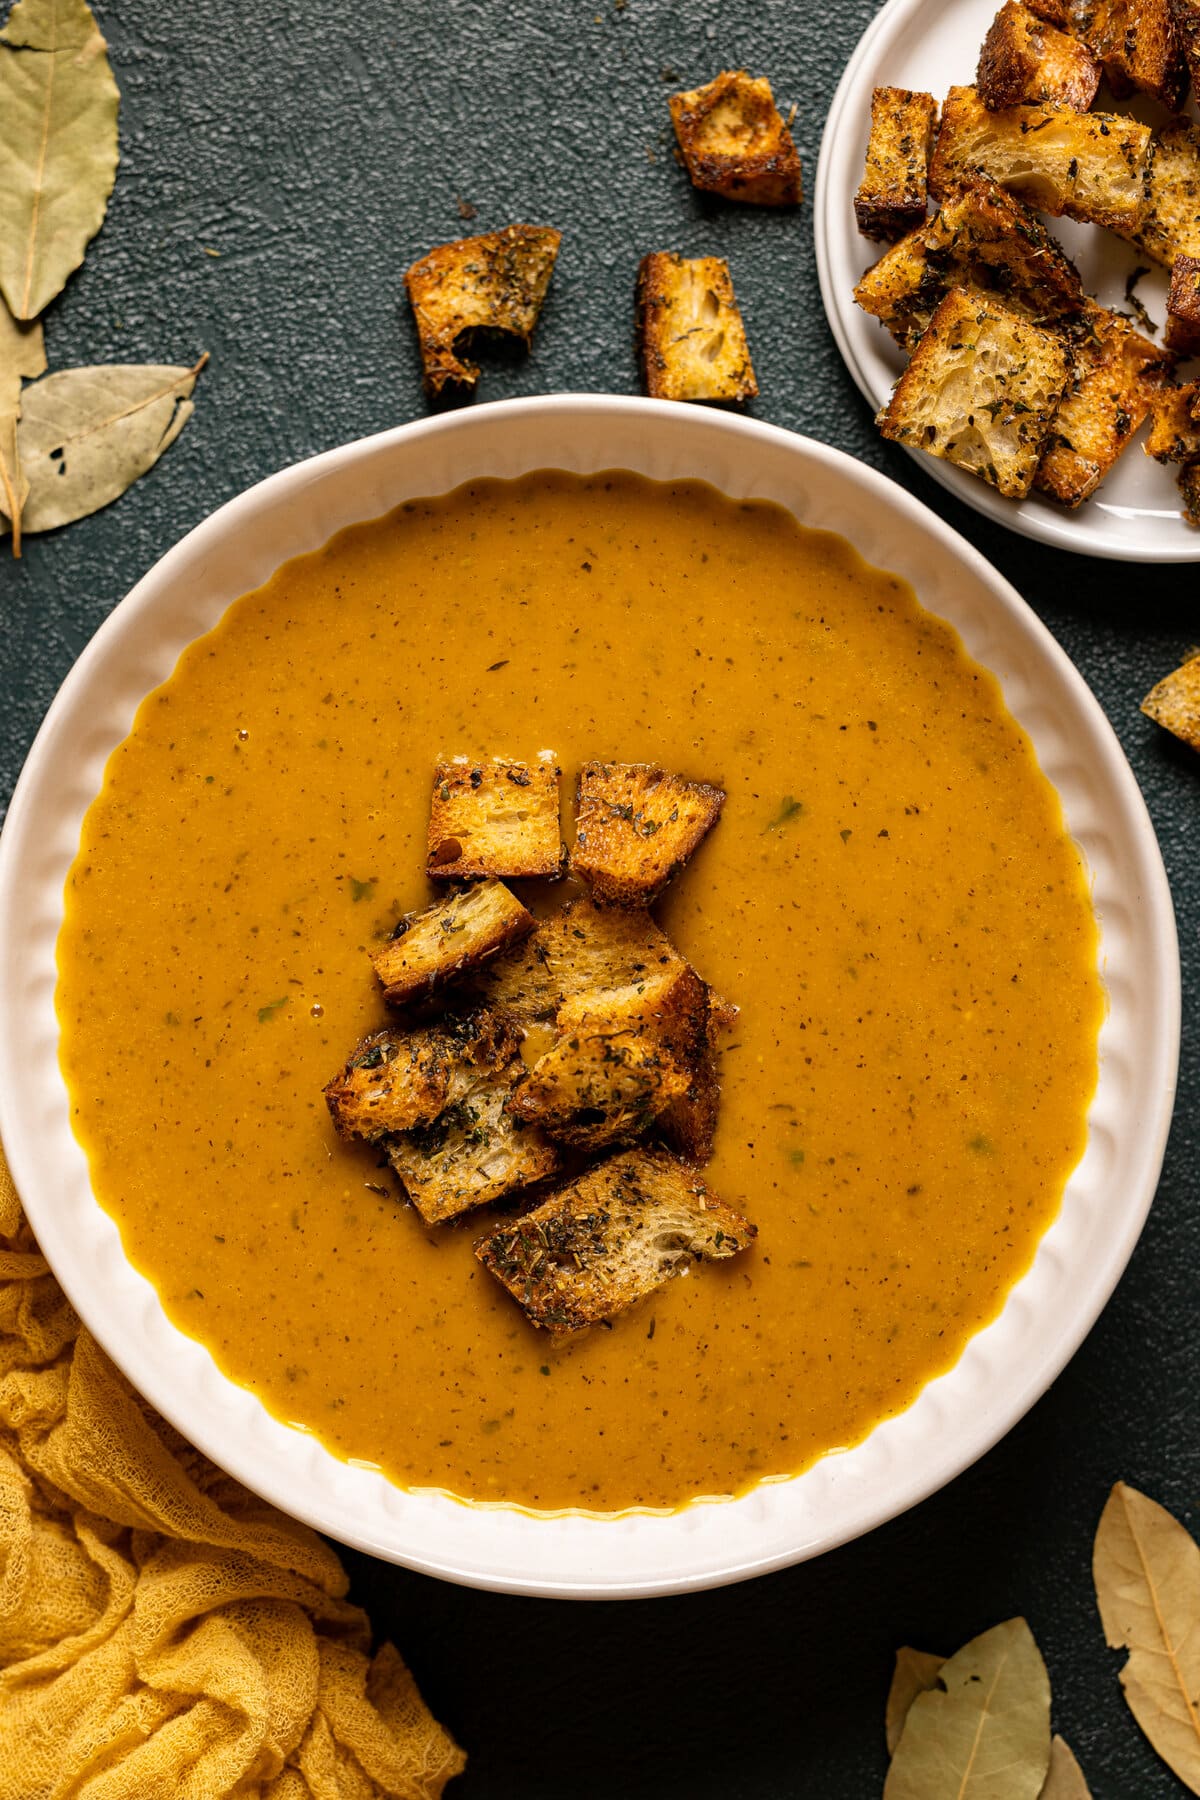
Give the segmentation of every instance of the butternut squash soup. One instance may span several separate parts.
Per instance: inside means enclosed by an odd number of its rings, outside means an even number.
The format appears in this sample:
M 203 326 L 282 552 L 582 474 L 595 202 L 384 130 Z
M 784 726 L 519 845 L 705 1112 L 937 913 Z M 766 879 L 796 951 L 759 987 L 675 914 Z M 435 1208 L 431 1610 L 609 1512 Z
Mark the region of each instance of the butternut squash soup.
M 794 1473 L 906 1406 L 996 1312 L 1032 1257 L 1083 1147 L 1102 1007 L 1096 931 L 1081 863 L 1051 789 L 993 680 L 901 581 L 770 504 L 736 504 L 701 484 L 545 472 L 514 482 L 482 481 L 344 531 L 237 602 L 143 703 L 86 818 L 59 945 L 62 1062 L 96 1194 L 174 1320 L 279 1416 L 408 1486 L 539 1509 L 669 1508 Z M 726 790 L 723 814 L 656 910 L 660 923 L 702 976 L 742 1009 L 726 1045 L 711 1189 L 759 1227 L 743 1255 L 680 1277 L 603 1328 L 559 1339 L 533 1328 L 472 1252 L 502 1214 L 479 1212 L 444 1227 L 425 1226 L 377 1150 L 336 1137 L 321 1092 L 355 1042 L 387 1016 L 368 958 L 403 912 L 429 905 L 424 844 L 434 763 L 447 756 L 532 758 L 546 750 L 562 766 L 567 793 L 587 759 L 658 763 Z M 521 897 L 544 912 L 565 890 L 531 882 Z

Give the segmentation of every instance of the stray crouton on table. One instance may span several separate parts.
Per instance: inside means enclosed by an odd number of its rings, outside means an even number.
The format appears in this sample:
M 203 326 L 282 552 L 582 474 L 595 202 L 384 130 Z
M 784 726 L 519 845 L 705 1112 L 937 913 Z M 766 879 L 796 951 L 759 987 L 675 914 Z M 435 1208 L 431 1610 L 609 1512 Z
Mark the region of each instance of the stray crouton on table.
M 704 87 L 670 96 L 669 106 L 681 154 L 693 186 L 731 200 L 771 207 L 798 205 L 803 198 L 800 160 L 790 133 L 775 104 L 768 79 L 751 77 L 744 71 L 724 71 Z
M 417 327 L 426 391 L 435 400 L 450 392 L 471 392 L 479 379 L 480 369 L 462 354 L 463 341 L 484 330 L 515 336 L 528 348 L 556 262 L 562 234 L 554 228 L 515 224 L 500 230 L 438 246 L 408 268 L 404 279 Z
M 636 332 L 644 387 L 648 396 L 672 400 L 740 401 L 757 395 L 758 388 L 727 261 L 716 257 L 688 259 L 673 253 L 662 252 L 646 255 L 639 266 L 636 293 Z
M 1157 684 L 1142 702 L 1142 711 L 1195 750 L 1200 750 L 1200 652 L 1194 652 L 1183 665 Z

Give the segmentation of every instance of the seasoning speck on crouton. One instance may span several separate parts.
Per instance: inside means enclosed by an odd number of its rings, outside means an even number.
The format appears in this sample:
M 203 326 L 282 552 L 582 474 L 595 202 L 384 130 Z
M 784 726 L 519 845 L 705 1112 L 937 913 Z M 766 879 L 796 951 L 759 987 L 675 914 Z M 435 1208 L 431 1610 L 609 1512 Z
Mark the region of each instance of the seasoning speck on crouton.
M 667 251 L 644 256 L 639 268 L 636 293 L 636 329 L 644 387 L 648 396 L 679 401 L 739 401 L 756 396 L 758 389 L 727 262 L 717 256 L 689 259 Z
M 338 1134 L 374 1142 L 390 1134 L 432 1122 L 443 1109 L 448 1091 L 449 1071 L 445 1035 L 437 1030 L 403 1031 L 389 1028 L 370 1034 L 353 1051 L 341 1073 L 323 1091 Z
M 1030 323 L 997 303 L 954 290 L 941 303 L 878 422 L 885 437 L 929 452 L 985 479 L 1008 497 L 1022 498 L 1030 490 L 1053 414 L 1067 383 L 1070 364 L 1059 336 Z
M 757 1228 L 710 1192 L 700 1176 L 664 1151 L 639 1149 L 620 1153 L 593 1167 L 523 1217 L 503 1227 L 475 1247 L 480 1262 L 513 1296 L 532 1324 L 556 1334 L 575 1331 L 611 1318 L 699 1262 L 727 1259 L 749 1247 Z
M 670 969 L 684 966 L 683 960 L 646 911 L 598 907 L 588 896 L 580 896 L 537 925 L 536 931 L 515 949 L 479 971 L 473 983 L 489 1003 L 526 1026 L 551 1021 L 566 1001 L 580 994 L 621 988 L 638 981 L 648 981 Z
M 1170 358 L 1137 331 L 1129 319 L 1090 302 L 1073 340 L 1074 366 L 1071 384 L 1059 405 L 1037 471 L 1035 486 L 1065 506 L 1076 508 L 1094 493 L 1150 411 L 1153 392 L 1169 368 Z
M 1187 72 L 1171 16 L 1170 0 L 1070 0 L 1071 29 L 1084 41 L 1102 65 L 1112 93 L 1120 99 L 1137 90 L 1148 93 L 1171 111 L 1179 106 L 1186 88 Z
M 724 71 L 704 87 L 670 96 L 669 105 L 681 153 L 693 186 L 731 200 L 774 207 L 800 204 L 803 196 L 800 160 L 790 133 L 777 110 L 767 78 L 751 78 L 745 71 Z
M 1043 20 L 1020 0 L 1007 0 L 991 25 L 981 51 L 977 74 L 978 94 L 990 111 L 1020 104 L 1059 103 L 1085 113 L 1092 104 L 1100 82 L 1100 63 L 1084 43 Z
M 1188 69 L 1194 93 L 1200 97 L 1200 0 L 1169 0 L 1169 6 L 1176 37 Z
M 479 368 L 459 354 L 461 339 L 480 330 L 499 331 L 519 338 L 528 348 L 555 265 L 562 234 L 553 228 L 516 224 L 502 230 L 437 246 L 406 270 L 405 282 L 417 326 L 426 390 L 436 400 L 447 387 L 469 390 L 479 381 Z
M 1194 652 L 1181 667 L 1160 681 L 1143 700 L 1141 710 L 1195 750 L 1200 750 L 1200 652 Z
M 385 944 L 370 956 L 388 1003 L 395 1005 L 412 1004 L 505 951 L 534 929 L 534 917 L 500 881 L 492 879 L 444 897 L 428 910 L 402 918 Z
M 931 94 L 890 87 L 876 87 L 872 95 L 871 124 L 863 176 L 853 203 L 859 232 L 874 239 L 895 240 L 925 220 L 928 196 L 927 175 L 938 120 L 938 105 Z
M 1144 211 L 1121 233 L 1157 261 L 1170 268 L 1178 256 L 1200 257 L 1200 126 L 1178 118 L 1164 127 L 1153 140 L 1146 174 Z
M 463 757 L 439 764 L 435 770 L 428 836 L 428 873 L 436 880 L 471 879 L 488 875 L 509 878 L 557 878 L 562 871 L 564 857 L 559 818 L 559 769 L 550 755 L 543 754 L 530 764 L 499 757 L 473 762 Z
M 579 774 L 576 820 L 576 842 L 571 858 L 571 870 L 587 884 L 594 899 L 603 905 L 650 906 L 677 870 L 688 860 L 719 817 L 725 792 L 708 784 L 691 781 L 653 765 L 592 762 L 584 765 Z
M 1173 262 L 1167 305 L 1167 328 L 1165 342 L 1167 350 L 1177 357 L 1186 358 L 1200 356 L 1200 257 L 1180 255 Z

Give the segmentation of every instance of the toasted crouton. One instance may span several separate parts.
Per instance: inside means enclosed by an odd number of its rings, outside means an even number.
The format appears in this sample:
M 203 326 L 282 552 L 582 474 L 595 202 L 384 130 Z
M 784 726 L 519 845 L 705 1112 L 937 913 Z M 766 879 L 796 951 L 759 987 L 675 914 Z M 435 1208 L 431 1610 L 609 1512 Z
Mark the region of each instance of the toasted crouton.
M 371 960 L 387 1001 L 394 1005 L 412 1004 L 506 950 L 534 929 L 534 917 L 499 880 L 492 879 L 444 897 L 426 911 L 402 917 L 384 947 L 372 953 Z
M 1078 39 L 1048 24 L 1020 0 L 1007 0 L 993 22 L 982 47 L 977 74 L 978 94 L 990 111 L 1020 104 L 1059 103 L 1085 113 L 1093 102 L 1100 80 L 1100 64 L 1087 46 Z
M 1171 17 L 1170 0 L 1071 0 L 1071 29 L 1085 42 L 1101 63 L 1112 93 L 1120 99 L 1136 89 L 1150 94 L 1171 111 L 1177 108 L 1186 89 L 1186 69 Z
M 938 117 L 937 103 L 930 94 L 891 87 L 876 87 L 872 95 L 871 124 L 863 176 L 853 203 L 859 231 L 868 237 L 893 241 L 925 220 L 927 209 L 927 174 Z
M 1200 257 L 1178 256 L 1173 263 L 1167 306 L 1166 348 L 1174 355 L 1181 358 L 1200 356 Z
M 741 314 L 735 297 L 728 264 L 718 256 L 689 259 L 668 251 L 645 255 L 639 267 L 636 291 L 636 330 L 644 387 L 648 396 L 679 401 L 741 401 L 758 393 Z
M 523 1217 L 505 1226 L 475 1247 L 480 1262 L 512 1294 L 532 1324 L 557 1334 L 577 1330 L 612 1318 L 697 1262 L 726 1259 L 749 1247 L 757 1228 L 710 1192 L 699 1175 L 662 1150 L 637 1149 L 618 1154 L 593 1167 Z
M 1075 508 L 1095 492 L 1149 412 L 1154 389 L 1170 367 L 1170 358 L 1140 333 L 1128 319 L 1091 302 L 1075 336 L 1075 362 L 1071 385 L 1058 406 L 1035 478 L 1035 486 L 1069 508 Z
M 434 880 L 457 880 L 491 876 L 511 878 L 558 878 L 566 855 L 561 841 L 559 815 L 559 783 L 561 772 L 550 755 L 543 754 L 530 764 L 500 757 L 474 762 L 462 757 L 438 765 L 435 771 L 428 835 L 427 871 Z
M 699 1165 L 711 1156 L 719 1112 L 721 1086 L 719 1056 L 722 1039 L 735 1023 L 739 1009 L 710 989 L 706 989 L 704 1034 L 693 1065 L 691 1084 L 685 1093 L 673 1100 L 657 1122 L 657 1130 L 669 1145 L 686 1160 Z
M 1195 94 L 1200 98 L 1200 0 L 1169 0 L 1169 6 L 1177 40 L 1189 71 L 1192 87 Z
M 406 270 L 405 281 L 417 328 L 426 388 L 435 399 L 448 387 L 472 390 L 479 379 L 480 368 L 459 355 L 460 339 L 481 330 L 498 331 L 520 338 L 528 349 L 556 260 L 562 233 L 552 228 L 520 224 L 436 247 Z
M 1147 170 L 1145 210 L 1129 229 L 1121 228 L 1122 233 L 1157 261 L 1170 268 L 1178 256 L 1200 257 L 1200 127 L 1184 119 L 1172 120 L 1155 137 Z
M 1065 388 L 1070 368 L 1061 339 L 994 302 L 953 289 L 943 300 L 878 422 L 885 438 L 925 450 L 987 480 L 1007 497 L 1023 497 L 1030 489 L 1052 416 Z
M 1200 381 L 1184 385 L 1164 384 L 1153 395 L 1151 401 L 1151 428 L 1145 444 L 1146 453 L 1161 462 L 1186 462 L 1200 454 Z
M 1028 0 L 1029 9 L 1044 21 L 1065 31 L 1070 29 L 1070 8 L 1071 0 Z
M 751 77 L 744 71 L 724 71 L 704 87 L 670 96 L 669 104 L 679 148 L 694 187 L 749 204 L 775 207 L 799 204 L 803 198 L 800 160 L 790 133 L 775 105 L 768 79 Z
M 603 905 L 649 906 L 693 853 L 719 816 L 725 798 L 724 791 L 704 783 L 690 781 L 650 764 L 585 763 L 579 774 L 576 814 L 576 842 L 571 858 L 572 871 L 588 885 L 594 899 Z
M 618 989 L 636 981 L 651 978 L 683 964 L 683 960 L 646 912 L 600 908 L 587 896 L 579 896 L 538 926 L 535 932 L 514 952 L 480 970 L 476 984 L 489 1003 L 526 1026 L 554 1019 L 565 1002 L 578 995 L 606 989 Z
M 1200 652 L 1193 652 L 1181 667 L 1160 681 L 1143 700 L 1140 710 L 1194 749 L 1200 750 Z
M 1082 313 L 1086 299 L 1077 269 L 1032 210 L 989 179 L 974 178 L 949 194 L 938 214 L 887 252 L 861 279 L 854 296 L 863 309 L 880 318 L 901 346 L 911 351 L 927 328 L 937 307 L 952 286 L 996 294 L 1008 308 L 1040 324 L 1058 323 Z
M 558 1151 L 536 1128 L 523 1126 L 506 1112 L 506 1104 L 525 1067 L 519 1051 L 519 1029 L 496 1013 L 480 1008 L 431 1029 L 431 1037 L 440 1033 L 449 1076 L 443 1106 L 433 1119 L 386 1140 L 388 1157 L 408 1196 L 427 1223 L 434 1224 L 502 1198 L 550 1175 L 559 1167 Z
M 1197 456 L 1181 466 L 1177 477 L 1177 481 L 1183 504 L 1183 516 L 1189 524 L 1200 527 L 1200 453 Z
M 434 1121 L 445 1105 L 449 1083 L 448 1041 L 439 1029 L 406 1032 L 390 1028 L 370 1034 L 355 1048 L 341 1073 L 323 1090 L 335 1127 L 342 1137 L 361 1137 L 373 1143 L 390 1134 Z
M 708 1010 L 705 984 L 682 962 L 660 975 L 616 989 L 585 992 L 563 1003 L 556 1022 L 557 1042 L 535 1063 L 508 1103 L 513 1117 L 539 1126 L 551 1136 L 574 1147 L 594 1151 L 636 1138 L 675 1099 L 688 1092 L 704 1038 Z
M 1041 211 L 1120 229 L 1134 227 L 1142 213 L 1150 128 L 1120 115 L 1097 113 L 1082 114 L 1065 107 L 1020 105 L 989 113 L 974 87 L 952 87 L 946 100 L 930 172 L 930 191 L 940 200 L 972 172 L 982 172 Z

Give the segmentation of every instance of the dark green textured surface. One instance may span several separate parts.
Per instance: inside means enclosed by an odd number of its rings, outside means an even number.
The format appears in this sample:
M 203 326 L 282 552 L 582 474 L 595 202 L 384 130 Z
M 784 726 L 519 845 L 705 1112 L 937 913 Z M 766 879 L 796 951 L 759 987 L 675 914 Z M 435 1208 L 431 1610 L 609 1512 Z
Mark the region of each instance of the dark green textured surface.
M 1128 1273 L 1090 1339 L 1046 1398 L 984 1462 L 910 1515 L 821 1561 L 732 1590 L 674 1601 L 570 1607 L 463 1592 L 353 1555 L 355 1593 L 410 1660 L 430 1701 L 472 1755 L 461 1796 L 861 1799 L 883 1785 L 882 1710 L 894 1647 L 905 1641 L 944 1651 L 1015 1611 L 1030 1618 L 1054 1680 L 1055 1716 L 1102 1800 L 1153 1800 L 1184 1792 L 1148 1751 L 1122 1701 L 1090 1596 L 1090 1537 L 1111 1481 L 1134 1481 L 1200 1528 L 1200 1352 L 1193 1273 L 1200 1245 L 1195 1039 L 1200 901 L 1194 838 L 1200 763 L 1140 716 L 1137 701 L 1197 637 L 1197 566 L 1143 571 L 1055 554 L 969 514 L 877 436 L 826 329 L 817 288 L 808 204 L 796 218 L 759 214 L 695 196 L 671 157 L 666 93 L 733 65 L 768 73 L 795 120 L 810 190 L 825 108 L 874 0 L 832 0 L 820 7 L 734 0 L 471 3 L 234 4 L 232 0 L 115 0 L 100 11 L 122 93 L 122 164 L 107 225 L 46 324 L 50 364 L 214 358 L 198 388 L 196 416 L 160 466 L 108 511 L 27 545 L 23 564 L 0 561 L 4 619 L 0 783 L 6 797 L 51 695 L 99 622 L 153 561 L 215 506 L 282 464 L 423 414 L 414 340 L 402 298 L 402 269 L 433 242 L 522 218 L 564 227 L 563 252 L 531 360 L 489 364 L 481 391 L 489 398 L 575 389 L 635 391 L 629 314 L 636 258 L 651 247 L 728 256 L 762 387 L 756 416 L 832 441 L 910 487 L 981 547 L 1042 615 L 1101 699 L 1134 766 L 1158 829 L 1175 895 L 1185 968 L 1185 1033 L 1179 1104 L 1160 1194 Z M 461 223 L 458 196 L 479 208 L 475 225 Z

